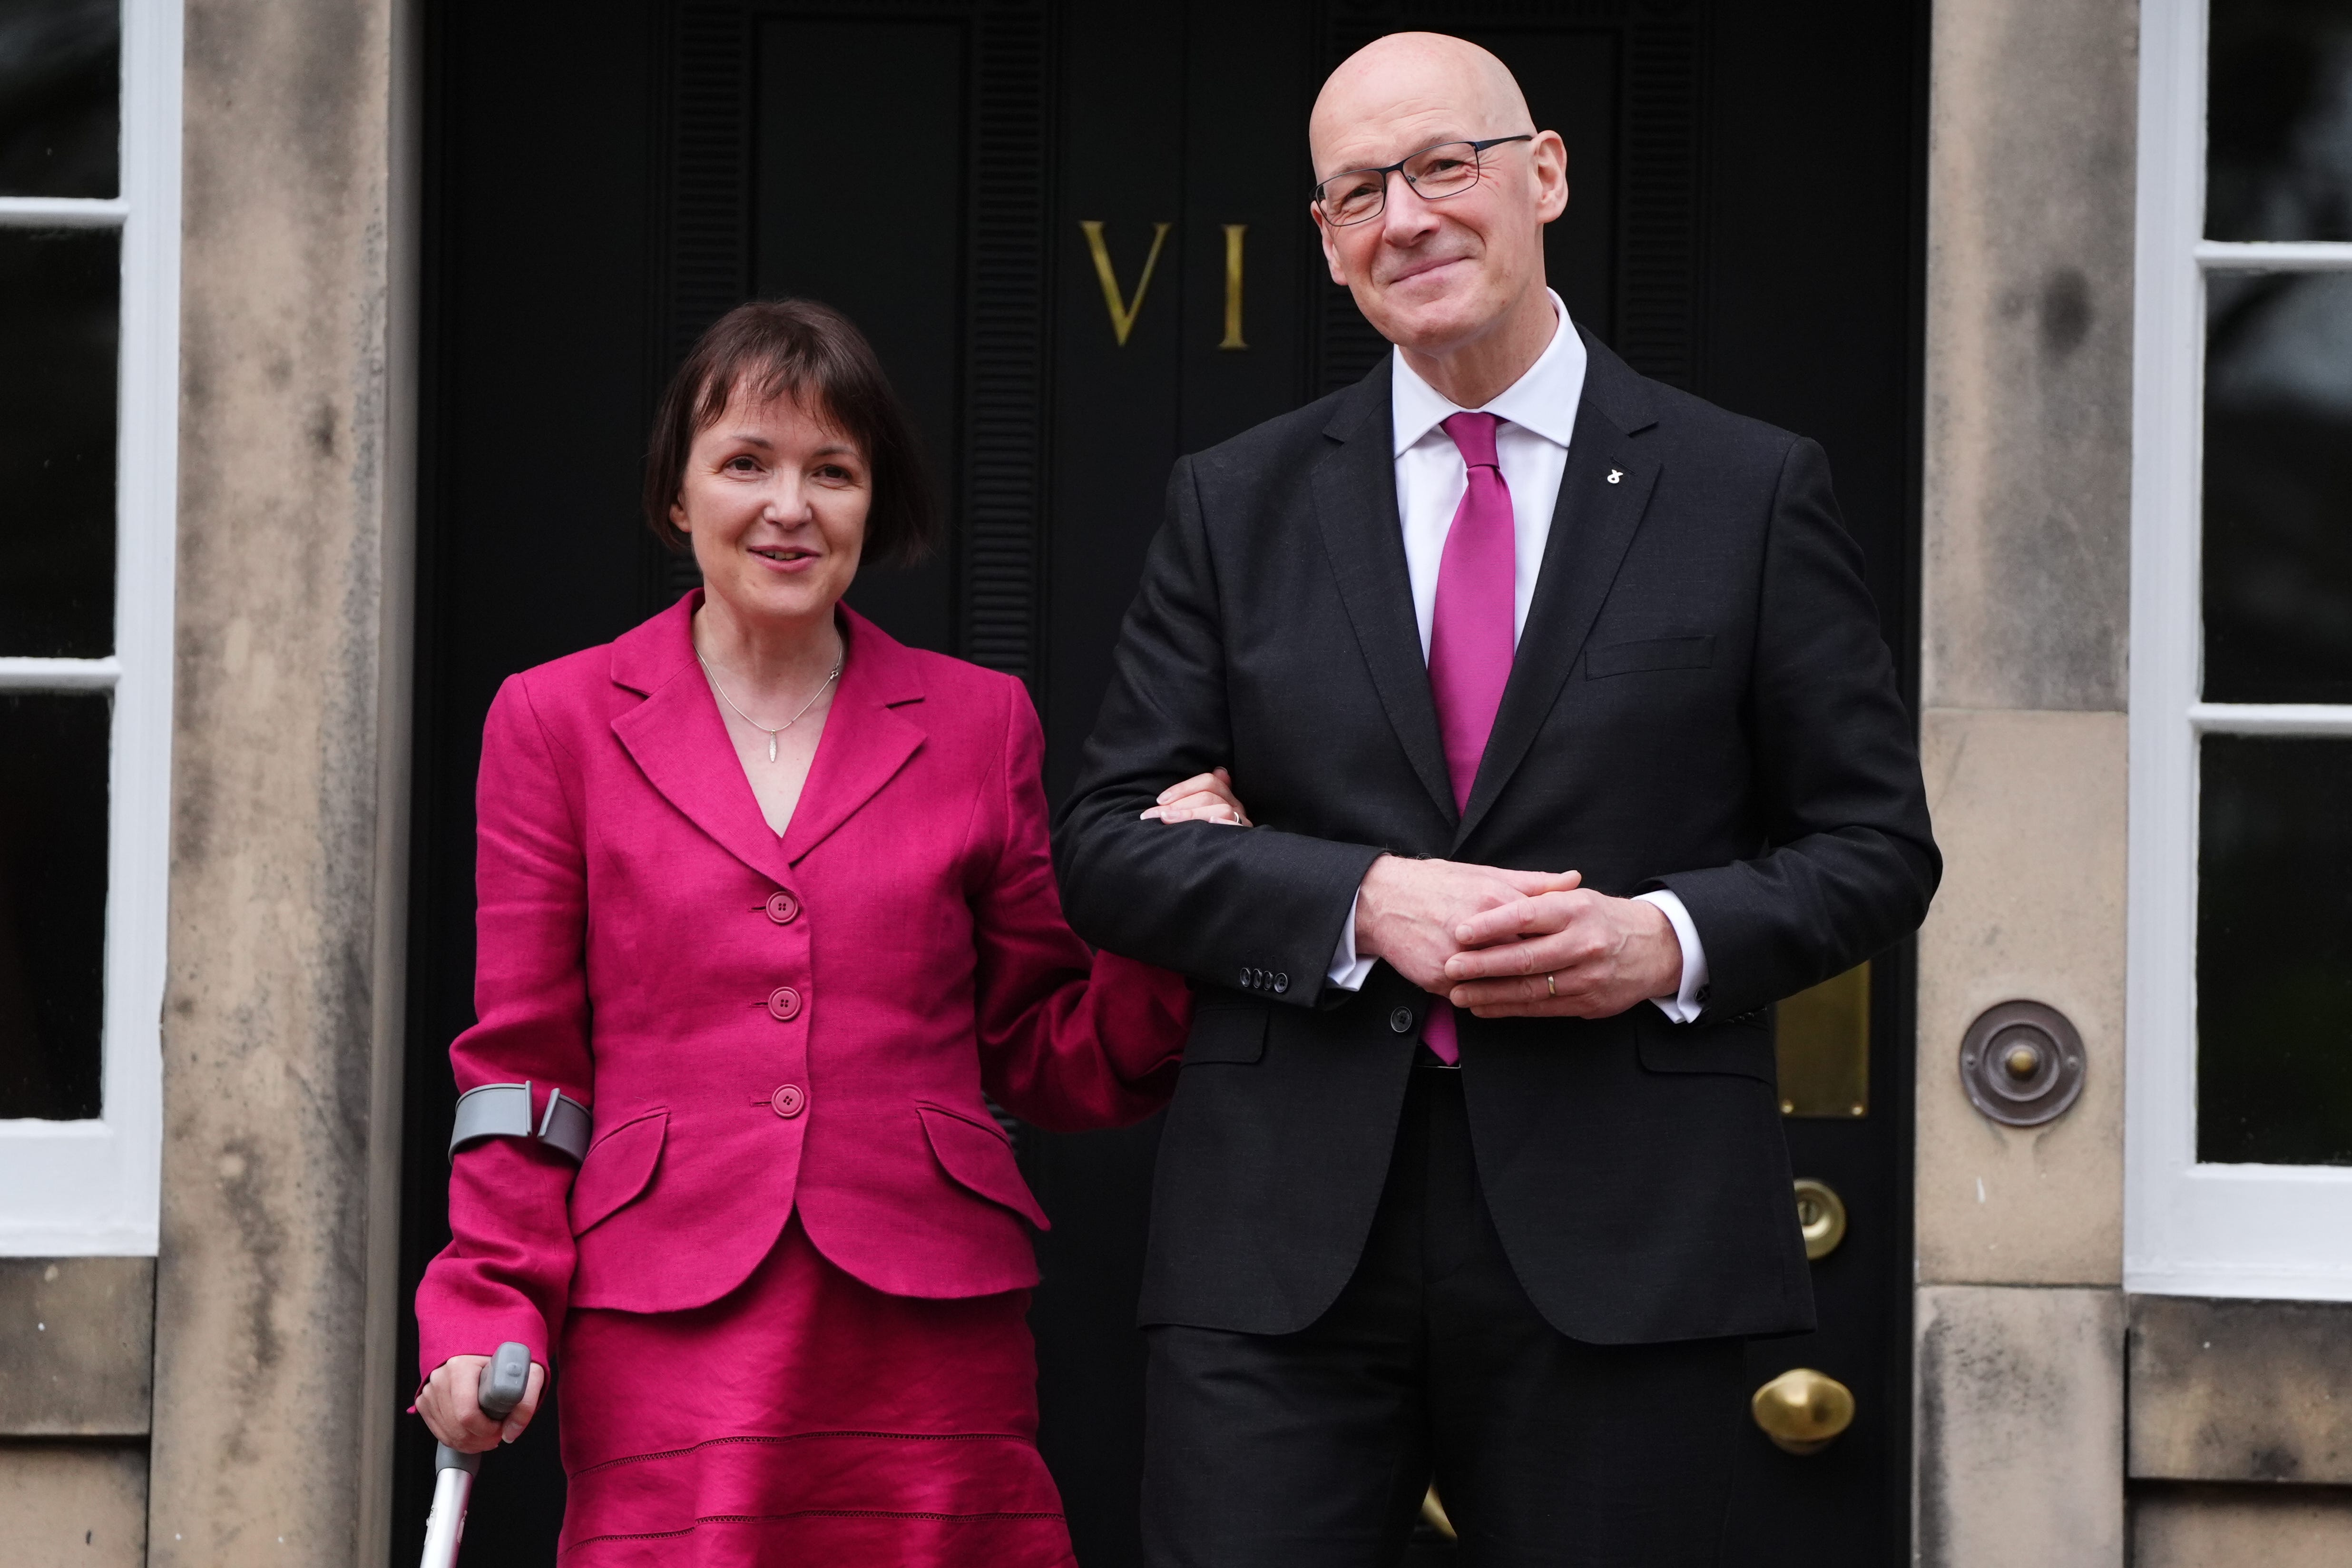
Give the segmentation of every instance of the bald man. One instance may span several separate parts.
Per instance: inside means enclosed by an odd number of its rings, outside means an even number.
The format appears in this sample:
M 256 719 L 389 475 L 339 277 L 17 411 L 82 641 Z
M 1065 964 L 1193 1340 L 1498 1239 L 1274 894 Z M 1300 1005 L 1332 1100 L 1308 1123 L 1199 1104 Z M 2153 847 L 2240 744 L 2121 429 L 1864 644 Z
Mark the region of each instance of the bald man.
M 1545 282 L 1541 233 L 1569 201 L 1562 139 L 1536 126 L 1504 65 L 1461 39 L 1404 33 L 1371 44 L 1332 74 L 1312 112 L 1312 207 L 1330 271 L 1395 351 L 1359 384 L 1181 462 L 1055 849 L 1070 919 L 1093 942 L 1196 976 L 1197 1014 L 1160 1151 L 1141 1319 L 1149 1337 L 1146 1552 L 1162 1568 L 1394 1563 L 1432 1478 L 1475 1564 L 1696 1564 L 1718 1561 L 1747 1337 L 1810 1330 L 1813 1310 L 1778 1108 L 1769 1004 L 1862 962 L 1917 927 L 1939 876 L 1910 724 L 1819 447 L 1643 378 L 1573 322 Z M 1228 763 L 1257 824 L 1157 823 L 1160 783 Z

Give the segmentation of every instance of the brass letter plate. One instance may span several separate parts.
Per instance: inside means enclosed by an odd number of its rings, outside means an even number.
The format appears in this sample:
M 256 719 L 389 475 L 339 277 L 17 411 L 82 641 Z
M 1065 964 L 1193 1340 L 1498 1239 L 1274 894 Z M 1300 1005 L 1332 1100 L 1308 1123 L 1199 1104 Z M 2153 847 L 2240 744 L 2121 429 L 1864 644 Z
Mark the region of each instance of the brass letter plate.
M 1790 1117 L 1852 1119 L 1867 1115 L 1869 1100 L 1869 1052 L 1871 1030 L 1871 965 L 1865 963 L 1779 1003 L 1777 1009 L 1776 1057 L 1782 1112 Z

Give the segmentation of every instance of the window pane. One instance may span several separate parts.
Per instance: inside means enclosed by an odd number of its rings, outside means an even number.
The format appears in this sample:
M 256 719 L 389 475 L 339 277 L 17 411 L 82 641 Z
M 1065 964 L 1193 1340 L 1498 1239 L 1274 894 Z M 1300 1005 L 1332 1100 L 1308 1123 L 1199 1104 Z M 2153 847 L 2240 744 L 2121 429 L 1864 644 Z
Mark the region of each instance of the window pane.
M 2199 1159 L 2206 1162 L 2352 1165 L 2352 740 L 2210 736 L 2202 744 L 2198 960 Z
M 2341 0 L 2214 0 L 2210 12 L 2207 235 L 2223 240 L 2352 240 L 2352 9 Z
M 2204 468 L 2204 696 L 2216 701 L 2352 703 L 2352 273 L 2217 275 L 2209 280 Z
M 120 21 L 116 0 L 0 0 L 0 195 L 111 198 L 119 191 L 120 96 Z
M 107 872 L 108 788 L 110 700 L 103 695 L 0 695 L 0 1118 L 86 1119 L 100 1114 L 103 944 Z
M 112 652 L 119 235 L 106 228 L 40 231 L 0 228 L 0 656 L 101 657 Z

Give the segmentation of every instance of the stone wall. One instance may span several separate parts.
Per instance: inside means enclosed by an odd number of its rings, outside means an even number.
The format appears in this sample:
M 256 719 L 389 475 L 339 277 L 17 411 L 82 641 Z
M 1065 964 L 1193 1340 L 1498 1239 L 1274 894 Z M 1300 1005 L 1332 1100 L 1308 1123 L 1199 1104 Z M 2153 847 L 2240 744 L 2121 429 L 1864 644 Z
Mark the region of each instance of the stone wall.
M 1916 1194 L 1916 1546 L 1924 1568 L 2121 1568 L 2126 1550 L 2123 1448 L 2125 1311 L 2121 1297 L 2126 802 L 2137 15 L 2132 0 L 1982 0 L 1935 8 L 1931 87 L 1922 611 L 1923 759 L 1948 878 L 1920 939 Z M 2081 1030 L 2089 1067 L 2082 1099 L 2062 1119 L 2035 1130 L 2007 1130 L 1974 1111 L 1956 1071 L 1963 1032 L 1985 1006 L 2019 997 L 2055 1005 Z
M 148 1433 L 150 1428 L 154 1263 L 146 1258 L 0 1258 L 0 1521 L 5 1521 L 11 1568 L 133 1568 L 144 1560 Z
M 397 1184 L 399 944 L 404 913 L 411 450 L 409 139 L 406 0 L 187 0 L 184 10 L 180 468 L 161 1257 L 0 1260 L 0 1507 L 8 1563 L 22 1566 L 386 1562 Z

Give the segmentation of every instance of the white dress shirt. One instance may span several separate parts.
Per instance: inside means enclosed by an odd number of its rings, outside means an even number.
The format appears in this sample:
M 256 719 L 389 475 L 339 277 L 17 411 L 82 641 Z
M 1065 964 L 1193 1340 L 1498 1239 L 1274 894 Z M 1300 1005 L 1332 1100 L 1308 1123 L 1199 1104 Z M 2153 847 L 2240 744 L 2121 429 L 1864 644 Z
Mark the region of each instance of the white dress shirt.
M 1497 416 L 1497 460 L 1512 500 L 1515 536 L 1514 641 L 1523 633 L 1545 552 L 1587 370 L 1588 353 L 1556 292 L 1549 295 L 1559 321 L 1551 342 L 1525 374 L 1479 410 Z M 1467 466 L 1441 422 L 1462 409 L 1420 378 L 1398 351 L 1392 351 L 1391 395 L 1396 494 L 1420 643 L 1426 662 L 1442 554 L 1448 533 L 1467 487 Z M 1686 910 L 1675 893 L 1661 889 L 1638 896 L 1660 908 L 1674 927 L 1684 959 L 1677 994 L 1651 999 L 1671 1020 L 1689 1023 L 1700 1014 L 1707 973 L 1705 954 Z M 1375 961 L 1356 955 L 1352 903 L 1328 974 L 1328 983 L 1342 990 L 1360 990 Z

